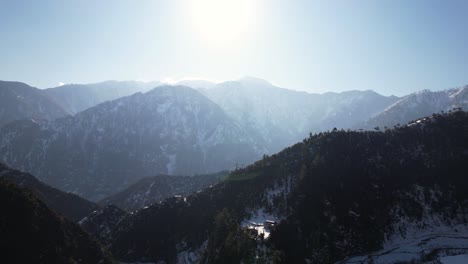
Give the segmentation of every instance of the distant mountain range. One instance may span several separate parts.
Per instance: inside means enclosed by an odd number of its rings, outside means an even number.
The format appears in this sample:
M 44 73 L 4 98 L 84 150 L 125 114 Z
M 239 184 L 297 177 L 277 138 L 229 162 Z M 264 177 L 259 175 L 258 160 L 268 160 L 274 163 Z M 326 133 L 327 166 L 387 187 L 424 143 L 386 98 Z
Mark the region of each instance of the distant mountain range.
M 411 94 L 402 98 L 390 106 L 381 113 L 364 122 L 363 127 L 369 129 L 373 127 L 379 126 L 383 128 L 384 126 L 391 127 L 400 124 L 405 124 L 405 123 L 423 116 L 431 115 L 433 113 L 438 113 L 443 111 L 447 112 L 455 108 L 468 109 L 468 85 L 462 88 L 452 89 L 443 91 L 433 92 L 426 90 Z
M 377 126 L 383 128 L 405 123 L 418 117 L 459 107 L 467 109 L 467 87 L 438 92 L 423 91 L 400 98 L 393 96 L 383 96 L 371 91 L 352 91 L 340 93 L 313 94 L 280 88 L 260 79 L 248 77 L 234 81 L 219 83 L 186 80 L 180 83 L 195 87 L 161 85 L 161 83 L 125 82 L 110 81 L 96 84 L 68 85 L 42 90 L 13 82 L 0 82 L 0 93 L 8 95 L 0 98 L 6 102 L 0 105 L 0 162 L 33 174 L 46 183 L 65 191 L 76 193 L 95 201 L 102 199 L 128 187 L 144 177 L 160 174 L 175 175 L 187 175 L 204 174 L 241 167 L 261 158 L 264 154 L 270 155 L 305 138 L 310 134 L 335 129 L 373 129 Z
M 24 119 L 26 118 L 34 120 L 36 122 L 41 122 L 54 119 L 65 116 L 69 113 L 44 93 L 44 91 L 19 82 L 14 82 L 0 81 L 0 126 L 16 120 Z
M 266 145 L 270 153 L 274 153 L 290 145 L 303 139 L 311 133 L 330 130 L 336 127 L 345 129 L 350 128 L 380 113 L 399 99 L 394 96 L 388 97 L 380 95 L 372 91 L 353 91 L 341 93 L 312 94 L 285 89 L 277 87 L 263 80 L 250 77 L 234 81 L 221 83 L 202 92 L 209 98 L 220 106 L 226 113 L 249 131 L 252 135 L 256 135 L 256 140 Z
M 126 81 L 105 81 L 105 82 L 89 84 L 67 84 L 57 87 L 43 90 L 43 92 L 51 98 L 55 103 L 59 105 L 70 114 L 75 114 L 106 101 L 114 100 L 126 96 L 139 92 L 146 92 L 162 84 L 159 82 L 148 82 Z

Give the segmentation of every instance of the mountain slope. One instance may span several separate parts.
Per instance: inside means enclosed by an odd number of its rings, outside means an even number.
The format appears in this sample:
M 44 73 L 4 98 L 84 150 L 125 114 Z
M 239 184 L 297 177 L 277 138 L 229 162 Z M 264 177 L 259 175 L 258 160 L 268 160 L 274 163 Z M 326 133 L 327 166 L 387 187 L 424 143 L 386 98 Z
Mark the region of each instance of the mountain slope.
M 188 176 L 178 176 L 160 175 L 144 178 L 120 192 L 98 202 L 99 204 L 104 205 L 113 204 L 128 211 L 134 211 L 176 195 L 182 196 L 186 196 L 206 188 L 219 182 L 227 175 L 227 172 L 221 172 L 221 173 L 202 175 Z
M 128 186 L 143 177 L 158 174 L 191 175 L 209 173 L 232 168 L 239 164 L 247 164 L 261 156 L 263 150 L 250 136 L 246 131 L 230 118 L 215 104 L 193 89 L 181 86 L 162 86 L 144 94 L 140 93 L 104 103 L 73 116 L 42 124 L 24 121 L 10 124 L 0 129 L 0 160 L 11 166 L 33 174 L 46 183 L 63 190 L 76 193 L 88 199 L 99 200 Z
M 84 230 L 98 239 L 104 243 L 111 243 L 113 238 L 111 232 L 120 222 L 127 214 L 125 211 L 118 207 L 113 205 L 108 205 L 100 209 L 95 211 L 86 217 L 80 220 L 79 224 Z
M 2 260 L 13 263 L 113 263 L 107 253 L 103 252 L 100 245 L 77 225 L 65 219 L 59 217 L 31 193 L 17 188 L 14 184 L 0 178 L 0 197 L 2 212 L 0 216 L 0 251 L 2 256 Z
M 428 90 L 424 90 L 404 97 L 383 111 L 383 112 L 367 121 L 363 126 L 368 129 L 371 129 L 377 126 L 383 128 L 384 126 L 391 127 L 400 124 L 404 124 L 420 117 L 429 115 L 443 111 L 448 111 L 452 109 L 460 107 L 464 110 L 468 110 L 468 86 L 465 87 L 433 92 Z
M 27 173 L 24 173 L 10 168 L 0 163 L 0 177 L 14 183 L 19 187 L 30 190 L 32 192 L 51 209 L 60 214 L 67 217 L 71 220 L 77 222 L 94 211 L 99 209 L 99 206 L 76 195 L 70 193 L 66 193 L 42 183 L 33 176 Z
M 118 259 L 125 261 L 165 261 L 172 263 L 189 259 L 210 263 L 235 263 L 252 261 L 256 258 L 279 263 L 332 263 L 348 257 L 386 248 L 397 240 L 408 238 L 415 233 L 429 233 L 444 229 L 460 239 L 467 239 L 463 232 L 468 229 L 468 180 L 466 176 L 468 152 L 468 113 L 460 111 L 446 115 L 434 115 L 416 123 L 383 132 L 356 132 L 334 131 L 315 135 L 270 157 L 266 157 L 252 165 L 232 172 L 227 180 L 203 191 L 183 199 L 173 198 L 138 211 L 122 220 L 112 233 L 115 240 L 109 246 Z M 254 232 L 248 231 L 254 229 L 253 223 L 262 223 L 266 220 L 277 220 L 277 225 L 269 231 L 269 239 L 263 239 Z M 457 253 L 435 247 L 436 252 L 422 251 L 417 257 L 427 259 L 438 257 L 438 253 L 453 254 Z
M 396 101 L 397 97 L 386 97 L 371 91 L 353 91 L 342 93 L 313 94 L 280 88 L 260 79 L 250 77 L 234 81 L 221 83 L 202 92 L 209 98 L 220 106 L 227 114 L 238 122 L 252 134 L 256 136 L 257 141 L 267 145 L 271 154 L 306 137 L 309 133 L 330 130 L 334 128 L 349 128 L 379 113 Z
M 52 120 L 67 115 L 67 112 L 47 96 L 43 91 L 23 83 L 18 82 L 0 81 L 0 126 L 13 121 L 27 118 L 37 120 L 35 121 Z
M 46 94 L 59 105 L 64 109 L 65 109 L 72 114 L 75 114 L 105 101 L 113 100 L 139 92 L 146 92 L 162 84 L 158 82 L 148 82 L 150 83 L 133 81 L 106 81 L 104 82 L 89 84 L 67 84 L 53 88 L 45 89 L 44 92 Z

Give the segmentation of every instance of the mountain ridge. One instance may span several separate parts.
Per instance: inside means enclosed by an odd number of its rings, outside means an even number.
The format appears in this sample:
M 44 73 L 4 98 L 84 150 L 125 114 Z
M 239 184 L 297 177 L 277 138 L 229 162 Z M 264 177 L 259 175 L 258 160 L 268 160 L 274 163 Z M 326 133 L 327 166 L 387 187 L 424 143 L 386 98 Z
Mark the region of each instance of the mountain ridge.
M 68 112 L 52 100 L 41 90 L 20 82 L 6 81 L 0 81 L 0 127 L 11 122 L 22 119 L 32 119 L 39 123 L 47 120 L 51 120 L 68 115 Z
M 1 129 L 0 150 L 2 161 L 9 165 L 34 174 L 46 183 L 64 190 L 80 194 L 86 198 L 99 199 L 123 188 L 143 177 L 159 173 L 178 174 L 196 174 L 218 171 L 235 167 L 236 163 L 243 164 L 248 163 L 261 156 L 262 150 L 239 125 L 226 116 L 218 106 L 195 90 L 187 87 L 160 86 L 144 94 L 138 93 L 112 101 L 105 102 L 78 114 L 42 124 L 24 121 L 11 124 Z M 65 157 L 59 153 L 69 153 Z M 26 156 L 26 160 L 19 159 Z
M 0 163 L 0 178 L 5 179 L 14 183 L 21 188 L 30 190 L 33 193 L 50 208 L 61 215 L 68 217 L 72 221 L 77 222 L 94 211 L 99 209 L 98 205 L 84 199 L 74 194 L 69 193 L 65 193 L 59 190 L 41 182 L 31 174 L 18 171 Z
M 221 181 L 228 173 L 226 172 L 220 172 L 220 173 L 204 175 L 184 176 L 170 175 L 160 175 L 143 178 L 138 181 L 127 188 L 117 193 L 98 202 L 101 206 L 110 205 L 115 205 L 128 211 L 135 211 L 151 204 L 162 201 L 168 198 L 176 196 L 184 197 L 209 187 Z
M 149 82 L 127 81 L 114 81 L 110 80 L 97 83 L 83 84 L 67 84 L 56 87 L 44 89 L 44 93 L 48 95 L 53 100 L 63 108 L 68 110 L 71 114 L 75 114 L 104 102 L 113 100 L 139 92 L 146 92 L 160 85 L 160 82 Z

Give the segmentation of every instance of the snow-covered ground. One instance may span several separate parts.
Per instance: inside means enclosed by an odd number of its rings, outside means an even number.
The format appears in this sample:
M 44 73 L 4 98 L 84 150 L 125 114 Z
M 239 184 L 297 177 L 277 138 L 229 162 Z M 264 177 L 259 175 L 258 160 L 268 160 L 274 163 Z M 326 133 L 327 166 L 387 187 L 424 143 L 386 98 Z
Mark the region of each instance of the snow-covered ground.
M 437 260 L 443 263 L 442 260 L 449 261 L 459 258 L 451 258 L 451 256 L 468 254 L 468 223 L 466 223 L 466 216 L 461 207 L 458 211 L 456 217 L 448 219 L 441 214 L 433 211 L 428 200 L 433 201 L 437 201 L 438 189 L 432 189 L 427 192 L 430 196 L 426 196 L 423 188 L 419 186 L 415 186 L 412 192 L 406 192 L 403 195 L 420 204 L 423 216 L 419 221 L 408 217 L 403 217 L 403 212 L 399 206 L 394 207 L 392 215 L 396 215 L 398 220 L 392 226 L 392 231 L 387 233 L 381 250 L 364 255 L 351 257 L 337 263 L 380 263 L 385 264 L 426 260 Z
M 193 249 L 187 248 L 187 246 L 185 242 L 180 243 L 177 247 L 179 252 L 178 251 L 177 258 L 177 264 L 178 264 L 199 263 L 202 255 L 203 253 L 206 249 L 208 244 L 208 240 L 205 240 L 199 248 Z
M 426 255 L 433 252 L 438 254 L 440 256 L 444 256 L 440 260 L 446 259 L 441 263 L 453 263 L 449 262 L 456 258 L 447 257 L 446 254 L 457 254 L 457 252 L 461 252 L 468 253 L 468 233 L 456 233 L 454 234 L 437 234 L 425 235 L 418 238 L 413 238 L 401 244 L 396 245 L 392 248 L 388 248 L 363 256 L 356 256 L 337 263 L 380 263 L 384 264 L 391 263 L 408 262 L 414 260 L 420 260 L 422 256 Z M 467 261 L 462 263 L 468 263 Z
M 241 226 L 244 228 L 252 229 L 256 230 L 259 237 L 262 233 L 265 239 L 269 238 L 270 233 L 269 229 L 264 227 L 264 223 L 268 220 L 270 221 L 279 222 L 281 218 L 275 215 L 265 212 L 264 208 L 260 208 L 255 211 L 252 212 L 252 216 L 241 223 Z
M 464 264 L 468 263 L 468 254 L 462 254 L 464 255 L 448 256 L 440 258 L 440 262 L 442 262 L 442 264 Z
M 267 228 L 266 230 L 263 224 L 259 225 L 255 225 L 247 223 L 246 223 L 244 227 L 247 227 L 245 228 L 256 230 L 258 235 L 259 236 L 263 234 L 264 239 L 266 239 L 270 236 L 270 232 Z
M 450 225 L 437 225 L 424 229 L 419 229 L 411 226 L 411 223 L 407 223 L 407 230 L 405 235 L 397 235 L 390 237 L 384 244 L 382 250 L 365 255 L 351 257 L 339 262 L 340 264 L 349 263 L 377 263 L 386 264 L 404 262 L 409 262 L 413 260 L 419 260 L 423 257 L 432 253 L 441 260 L 450 261 L 445 263 L 458 263 L 460 262 L 449 262 L 453 260 L 458 260 L 458 258 L 452 258 L 452 255 L 468 254 L 468 224 Z M 467 261 L 461 263 L 468 263 Z

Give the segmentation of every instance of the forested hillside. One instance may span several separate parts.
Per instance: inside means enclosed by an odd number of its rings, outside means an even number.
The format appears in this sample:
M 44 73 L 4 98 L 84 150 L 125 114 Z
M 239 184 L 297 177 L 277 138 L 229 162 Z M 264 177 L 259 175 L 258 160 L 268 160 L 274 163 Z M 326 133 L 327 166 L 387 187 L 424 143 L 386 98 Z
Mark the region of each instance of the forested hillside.
M 20 189 L 10 182 L 2 178 L 0 180 L 0 201 L 2 201 L 0 220 L 0 252 L 4 263 L 83 263 L 113 263 L 109 254 L 102 249 L 100 244 L 96 240 L 92 238 L 76 224 L 68 220 L 57 215 L 33 194 L 29 191 Z
M 5 179 L 14 183 L 19 187 L 28 190 L 32 192 L 51 209 L 60 214 L 67 217 L 71 220 L 77 222 L 95 210 L 100 209 L 98 205 L 76 195 L 71 193 L 67 193 L 59 190 L 41 182 L 31 174 L 18 171 L 0 163 L 0 179 Z
M 331 263 L 353 255 L 362 254 L 383 248 L 394 237 L 404 238 L 410 234 L 409 223 L 419 231 L 431 232 L 430 219 L 437 219 L 440 226 L 447 227 L 467 226 L 468 179 L 466 175 L 468 151 L 468 113 L 459 111 L 448 114 L 435 114 L 395 129 L 371 132 L 333 131 L 312 135 L 302 142 L 244 168 L 236 170 L 223 182 L 185 199 L 173 198 L 151 206 L 125 218 L 113 231 L 114 240 L 109 247 L 119 259 L 127 261 L 151 261 L 164 260 L 170 263 L 187 258 L 219 263 L 260 262 L 266 260 L 288 263 Z M 279 222 L 267 240 L 260 239 L 246 231 L 244 223 L 264 218 Z

